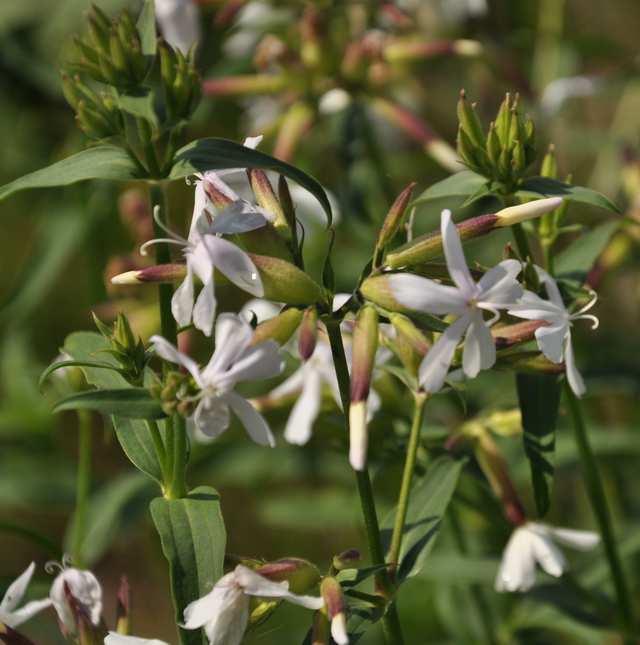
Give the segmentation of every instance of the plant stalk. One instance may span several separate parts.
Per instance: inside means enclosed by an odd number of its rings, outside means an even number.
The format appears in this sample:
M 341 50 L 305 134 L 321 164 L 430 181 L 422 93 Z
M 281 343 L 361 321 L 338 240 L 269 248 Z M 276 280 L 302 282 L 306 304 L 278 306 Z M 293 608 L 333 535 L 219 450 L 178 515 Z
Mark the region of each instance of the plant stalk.
M 78 445 L 78 463 L 76 481 L 76 498 L 74 520 L 74 528 L 72 554 L 74 565 L 81 568 L 83 566 L 82 547 L 84 542 L 87 523 L 88 505 L 91 482 L 92 450 L 91 412 L 87 410 L 78 410 L 77 414 L 79 426 Z
M 592 448 L 589 442 L 584 419 L 580 403 L 567 382 L 565 388 L 567 398 L 573 422 L 575 438 L 579 453 L 587 491 L 593 511 L 597 521 L 616 594 L 619 613 L 620 624 L 626 636 L 625 642 L 633 643 L 632 636 L 636 633 L 632 604 L 629 593 L 629 588 L 624 573 L 616 542 L 610 513 L 606 499 L 603 485 Z
M 356 481 L 362 509 L 371 562 L 375 566 L 385 565 L 385 559 L 380 536 L 380 532 L 372 486 L 367 469 L 360 471 L 355 471 Z M 326 321 L 326 325 L 342 402 L 345 424 L 348 436 L 349 430 L 348 412 L 350 404 L 350 378 L 341 334 L 339 321 L 332 319 Z M 404 641 L 395 604 L 390 603 L 383 618 L 383 631 L 388 645 L 402 645 Z M 393 587 L 387 567 L 381 569 L 375 576 L 376 588 L 388 599 L 393 593 Z
M 395 571 L 399 563 L 399 559 L 411 489 L 411 485 L 415 468 L 420 436 L 420 432 L 424 416 L 424 409 L 428 395 L 424 392 L 419 391 L 414 393 L 414 409 L 412 422 L 402 478 L 393 530 L 389 552 L 389 559 Z

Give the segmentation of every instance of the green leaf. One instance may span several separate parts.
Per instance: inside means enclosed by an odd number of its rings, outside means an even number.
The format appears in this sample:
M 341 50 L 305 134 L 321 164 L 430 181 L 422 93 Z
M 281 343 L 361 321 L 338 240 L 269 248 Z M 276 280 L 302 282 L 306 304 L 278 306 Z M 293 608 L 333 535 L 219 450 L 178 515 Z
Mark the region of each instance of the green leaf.
M 584 187 L 567 184 L 558 180 L 546 177 L 533 177 L 524 181 L 516 194 L 521 197 L 529 198 L 544 196 L 542 197 L 559 196 L 564 197 L 567 201 L 571 201 L 590 205 L 602 208 L 619 214 L 621 211 L 608 197 L 594 190 Z
M 156 493 L 155 487 L 149 479 L 136 471 L 132 471 L 108 482 L 91 496 L 88 507 L 87 528 L 81 547 L 80 560 L 89 568 L 102 557 L 116 538 L 122 539 L 124 531 L 146 512 L 149 502 Z M 67 528 L 65 539 L 66 550 L 70 551 L 74 533 L 75 515 Z
M 90 362 L 70 360 L 66 360 L 53 363 L 46 368 L 41 375 L 39 381 L 39 387 L 41 387 L 49 376 L 54 372 L 60 369 L 71 367 L 90 367 L 98 369 L 106 369 L 113 370 L 120 373 L 121 372 L 120 368 L 108 363 Z
M 406 519 L 397 575 L 399 581 L 403 581 L 418 574 L 424 565 L 426 559 L 435 543 L 444 514 L 454 492 L 465 461 L 445 457 L 436 458 L 428 467 L 427 474 L 413 485 Z M 396 512 L 395 509 L 382 521 L 383 539 L 389 543 Z
M 456 197 L 460 198 L 469 198 L 473 195 L 475 200 L 489 193 L 488 181 L 485 177 L 469 170 L 464 170 L 454 174 L 443 180 L 432 185 L 413 201 L 412 206 L 423 204 L 435 200 L 452 198 Z M 472 203 L 469 199 L 464 204 Z
M 550 505 L 550 491 L 552 486 L 554 470 L 555 434 L 559 410 L 561 388 L 557 376 L 519 373 L 516 377 L 517 389 L 522 418 L 524 450 L 529 461 L 535 501 L 538 513 L 542 518 L 547 512 Z
M 121 389 L 103 390 L 88 390 L 66 397 L 55 404 L 53 411 L 55 413 L 68 410 L 92 410 L 107 415 L 117 415 L 124 418 L 143 419 L 158 419 L 166 416 L 161 407 L 159 400 L 153 398 L 147 389 L 130 387 Z
M 88 149 L 57 162 L 49 166 L 19 178 L 0 188 L 0 201 L 19 191 L 34 188 L 43 188 L 69 185 L 82 181 L 93 179 L 100 179 L 118 181 L 128 181 L 140 178 L 141 169 L 126 151 L 119 147 L 112 145 L 99 145 Z
M 209 170 L 219 170 L 233 168 L 258 168 L 275 171 L 296 182 L 315 196 L 325 212 L 330 227 L 332 220 L 332 211 L 327 195 L 319 182 L 309 175 L 291 165 L 281 161 L 257 150 L 251 149 L 233 141 L 221 138 L 207 138 L 193 141 L 182 148 L 175 154 L 173 166 L 169 178 L 177 179 Z
M 146 56 L 153 57 L 156 55 L 157 45 L 157 35 L 154 0 L 145 0 L 143 7 L 137 22 L 137 28 L 140 36 L 142 53 Z
M 151 123 L 154 127 L 158 127 L 158 119 L 155 108 L 155 98 L 153 90 L 148 88 L 141 88 L 137 94 L 129 93 L 118 95 L 118 104 L 121 110 L 135 117 L 139 117 L 144 119 Z
M 127 456 L 136 467 L 160 483 L 162 479 L 162 473 L 157 459 L 148 427 L 144 421 L 119 417 L 112 417 L 112 422 L 114 426 L 118 440 Z M 99 357 L 105 362 L 117 366 L 117 361 L 103 352 L 108 346 L 107 342 L 101 335 L 94 332 L 74 332 L 65 339 L 64 351 L 74 359 L 89 362 Z M 85 366 L 81 368 L 88 382 L 98 388 L 109 389 L 124 388 L 129 386 L 126 381 L 118 372 Z
M 555 267 L 557 275 L 568 274 L 577 274 L 581 278 L 585 277 L 607 245 L 612 236 L 620 226 L 618 221 L 609 221 L 579 236 L 565 249 L 558 255 L 555 261 Z
M 163 553 L 169 564 L 170 579 L 177 623 L 183 623 L 183 609 L 191 602 L 211 591 L 214 584 L 223 574 L 223 565 L 226 543 L 226 533 L 220 507 L 219 496 L 215 489 L 202 486 L 191 491 L 186 498 L 172 500 L 157 498 L 151 502 L 150 509 L 153 520 L 160 537 Z M 180 631 L 182 645 L 203 645 L 203 637 L 198 631 Z

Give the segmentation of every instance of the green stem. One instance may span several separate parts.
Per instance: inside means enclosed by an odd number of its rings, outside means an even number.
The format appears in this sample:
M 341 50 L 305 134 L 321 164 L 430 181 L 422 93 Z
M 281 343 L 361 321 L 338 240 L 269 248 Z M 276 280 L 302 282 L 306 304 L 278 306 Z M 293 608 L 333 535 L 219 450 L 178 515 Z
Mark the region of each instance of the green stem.
M 620 616 L 620 622 L 624 632 L 630 638 L 635 633 L 635 623 L 629 589 L 624 574 L 614 534 L 611 517 L 605 495 L 602 481 L 597 466 L 594 454 L 590 445 L 580 403 L 567 382 L 565 388 L 567 398 L 572 417 L 576 442 L 580 456 L 587 491 L 593 511 L 599 527 L 615 590 Z
M 498 641 L 495 635 L 495 631 L 490 604 L 485 595 L 483 587 L 478 584 L 470 584 L 470 590 L 473 601 L 476 606 L 476 610 L 484 631 L 484 641 L 489 645 L 495 645 Z M 451 524 L 454 540 L 459 551 L 463 554 L 468 554 L 469 550 L 465 535 L 460 520 L 459 515 L 454 504 L 450 504 L 448 511 L 448 515 Z
M 415 392 L 413 418 L 412 422 L 399 495 L 394 525 L 389 552 L 389 559 L 395 569 L 398 564 L 406 519 L 411 489 L 411 484 L 415 468 L 421 429 L 424 416 L 424 409 L 427 398 L 427 394 L 423 392 Z
M 89 495 L 91 482 L 92 440 L 91 413 L 85 409 L 77 412 L 79 425 L 78 448 L 78 463 L 76 481 L 76 500 L 74 520 L 74 528 L 72 554 L 74 565 L 81 568 L 83 566 L 82 549 L 86 531 Z
M 146 424 L 152 439 L 156 456 L 160 465 L 163 478 L 163 483 L 166 488 L 170 483 L 171 470 L 168 468 L 167 459 L 167 452 L 157 422 L 152 420 L 146 420 Z
M 511 226 L 512 231 L 518 252 L 523 260 L 533 259 L 528 241 L 527 235 L 521 223 L 518 223 Z
M 365 525 L 371 562 L 375 566 L 384 565 L 385 561 L 372 486 L 367 469 L 360 471 L 355 471 L 357 486 Z M 339 321 L 331 319 L 326 321 L 326 326 L 331 347 L 334 364 L 340 392 L 347 434 L 349 430 L 348 412 L 350 404 L 350 378 L 341 334 Z M 383 629 L 386 642 L 390 645 L 402 645 L 403 639 L 396 607 L 394 603 L 390 603 L 383 618 Z M 393 592 L 393 587 L 387 568 L 383 568 L 375 575 L 376 587 L 387 599 Z
M 174 429 L 173 434 L 173 474 L 171 488 L 167 496 L 175 499 L 185 497 L 187 493 L 186 478 L 186 471 L 188 456 L 188 445 L 185 418 L 177 414 L 173 418 L 173 425 Z

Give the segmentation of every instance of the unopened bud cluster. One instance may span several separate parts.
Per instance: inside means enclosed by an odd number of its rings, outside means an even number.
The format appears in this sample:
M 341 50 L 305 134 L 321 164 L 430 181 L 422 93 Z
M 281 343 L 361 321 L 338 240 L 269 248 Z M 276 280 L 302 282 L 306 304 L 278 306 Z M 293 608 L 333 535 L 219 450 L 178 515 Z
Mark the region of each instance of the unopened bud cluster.
M 185 374 L 179 372 L 171 371 L 166 375 L 162 384 L 156 384 L 150 387 L 150 392 L 152 396 L 160 401 L 163 412 L 169 416 L 177 413 L 186 418 L 191 416 L 195 409 L 197 401 L 195 399 L 198 392 L 196 385 L 191 377 Z
M 504 186 L 508 193 L 519 182 L 526 170 L 535 159 L 535 128 L 531 118 L 520 113 L 518 95 L 506 95 L 499 109 L 495 121 L 491 122 L 486 135 L 474 107 L 468 100 L 462 90 L 457 108 L 459 123 L 457 142 L 457 150 L 463 162 L 472 170 Z

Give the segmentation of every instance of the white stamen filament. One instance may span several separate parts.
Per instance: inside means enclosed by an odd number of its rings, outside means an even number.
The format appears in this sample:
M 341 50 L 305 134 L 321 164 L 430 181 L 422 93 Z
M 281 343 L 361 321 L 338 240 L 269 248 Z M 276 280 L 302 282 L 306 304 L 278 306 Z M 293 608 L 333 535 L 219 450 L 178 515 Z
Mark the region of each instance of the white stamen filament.
M 161 243 L 173 244 L 181 246 L 185 246 L 189 243 L 184 240 L 175 239 L 169 238 L 157 238 L 148 241 L 142 244 L 139 251 L 142 256 L 147 255 L 147 250 L 150 246 Z

